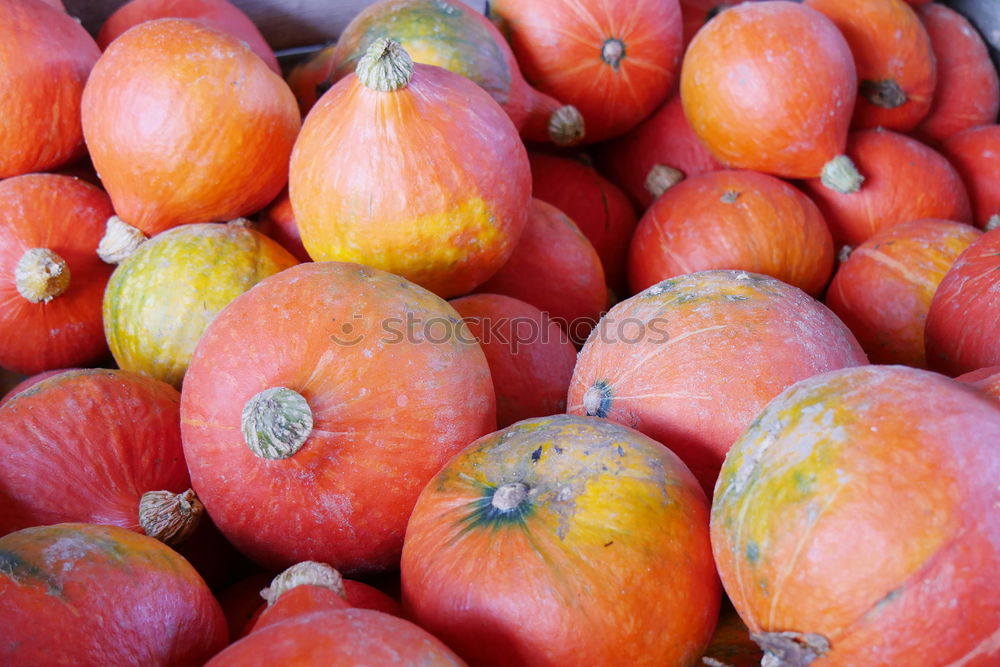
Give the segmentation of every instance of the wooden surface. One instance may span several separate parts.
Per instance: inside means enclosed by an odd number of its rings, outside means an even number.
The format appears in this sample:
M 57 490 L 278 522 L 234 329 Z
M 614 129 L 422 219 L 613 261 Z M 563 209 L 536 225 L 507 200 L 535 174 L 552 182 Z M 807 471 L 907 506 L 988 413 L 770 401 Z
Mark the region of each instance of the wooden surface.
M 276 50 L 322 43 L 334 40 L 353 17 L 367 5 L 372 4 L 372 0 L 229 0 L 244 11 L 258 27 L 272 48 Z M 97 32 L 104 21 L 114 10 L 125 3 L 121 0 L 63 0 L 69 14 L 80 19 L 85 28 L 93 34 Z M 485 0 L 459 0 L 481 11 L 485 9 Z

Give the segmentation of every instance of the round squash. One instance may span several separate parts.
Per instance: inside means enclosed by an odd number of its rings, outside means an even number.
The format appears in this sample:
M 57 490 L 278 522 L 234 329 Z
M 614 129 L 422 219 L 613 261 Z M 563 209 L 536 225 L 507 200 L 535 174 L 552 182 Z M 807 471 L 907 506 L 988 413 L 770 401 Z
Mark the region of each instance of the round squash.
M 225 221 L 256 212 L 272 201 L 286 183 L 288 160 L 300 123 L 297 102 L 285 83 L 239 39 L 193 20 L 165 18 L 142 23 L 111 43 L 94 68 L 83 95 L 82 121 L 91 159 L 110 196 L 117 215 L 133 234 L 152 235 L 184 223 Z M 113 226 L 102 255 L 117 262 Z
M 828 229 L 816 205 L 796 188 L 776 178 L 758 172 L 725 170 L 709 172 L 688 178 L 666 191 L 645 213 L 633 237 L 629 257 L 630 288 L 634 294 L 670 277 L 711 269 L 738 269 L 772 276 L 815 296 L 825 287 L 833 267 L 833 243 Z
M 305 60 L 295 65 L 288 73 L 286 80 L 297 100 L 303 117 L 309 112 L 320 96 L 332 86 L 328 79 L 330 69 L 335 48 L 335 44 L 328 44 Z
M 683 24 L 684 42 L 685 47 L 689 45 L 695 34 L 707 23 L 719 13 L 735 5 L 739 4 L 744 0 L 680 0 Z
M 330 566 L 312 561 L 304 561 L 288 568 L 275 577 L 260 593 L 267 603 L 252 620 L 247 629 L 247 634 L 294 617 L 320 611 L 346 609 L 353 607 L 347 599 L 345 583 L 339 572 Z
M 1000 401 L 1000 366 L 992 366 L 963 374 L 955 378 L 957 381 L 969 384 L 993 398 Z
M 196 345 L 206 327 L 223 307 L 261 280 L 296 264 L 297 260 L 274 241 L 240 223 L 202 223 L 185 225 L 164 232 L 144 243 L 115 269 L 104 293 L 103 310 L 104 328 L 111 351 L 120 368 L 141 373 L 179 388 Z
M 960 175 L 966 186 L 971 200 L 974 223 L 980 227 L 990 229 L 1000 226 L 1000 179 L 996 178 L 1000 170 L 1000 125 L 993 124 L 966 130 L 949 137 L 942 146 L 942 151 Z
M 946 274 L 935 292 L 928 311 L 924 340 L 929 368 L 953 376 L 1000 364 L 1000 337 L 996 336 L 1000 328 L 1000 229 L 995 229 L 984 234 L 964 251 Z
M 942 3 L 958 12 L 970 21 L 985 39 L 991 57 L 996 68 L 1000 71 L 1000 5 L 990 0 L 941 0 Z
M 772 401 L 729 452 L 716 489 L 711 522 L 713 552 L 727 593 L 759 644 L 769 653 L 762 664 L 809 665 L 991 665 L 1000 658 L 996 637 L 1000 619 L 1000 606 L 994 593 L 1000 573 L 1000 515 L 988 510 L 998 503 L 1000 412 L 990 400 L 939 374 L 898 366 L 871 366 L 830 372 L 797 383 Z
M 509 257 L 525 224 L 530 194 L 530 169 L 525 148 L 509 118 L 487 93 L 464 77 L 441 68 L 413 63 L 406 51 L 388 39 L 376 40 L 358 66 L 359 74 L 351 74 L 335 85 L 310 112 L 295 146 L 290 171 L 290 200 L 304 246 L 314 260 L 354 261 L 401 275 L 445 298 L 469 292 L 496 272 Z
M 0 103 L 0 168 L 0 179 L 27 173 L 54 169 L 82 155 L 84 151 L 80 114 L 81 97 L 88 75 L 100 55 L 100 49 L 83 27 L 60 8 L 35 0 L 5 0 L 0 18 L 0 87 L 4 91 Z
M 705 271 L 666 280 L 614 306 L 594 330 L 579 355 L 567 400 L 569 413 L 595 416 L 628 425 L 669 446 L 690 468 L 709 495 L 723 460 L 732 443 L 771 399 L 794 382 L 828 370 L 868 363 L 865 355 L 849 330 L 824 306 L 796 288 L 766 276 L 737 271 Z
M 398 276 L 350 263 L 317 262 L 298 265 L 264 280 L 224 308 L 207 328 L 196 349 L 184 381 L 181 410 L 183 444 L 194 487 L 216 524 L 235 546 L 265 567 L 284 567 L 306 559 L 327 563 L 345 573 L 382 570 L 398 561 L 406 520 L 422 487 L 452 455 L 474 439 L 495 429 L 495 397 L 486 358 L 457 313 L 438 297 Z
M 48 174 L 26 174 L 0 181 L 0 301 L 4 304 L 0 311 L 0 366 L 25 374 L 33 374 L 46 370 L 88 365 L 102 360 L 107 354 L 100 314 L 100 303 L 112 268 L 99 260 L 95 252 L 104 230 L 104 221 L 113 213 L 111 202 L 103 191 L 75 177 Z
M 450 462 L 423 490 L 408 524 L 401 565 L 404 607 L 415 621 L 441 638 L 473 665 L 564 665 L 577 663 L 581 655 L 594 665 L 693 665 L 707 646 L 718 616 L 720 589 L 710 554 L 707 525 L 708 502 L 689 470 L 669 449 L 631 429 L 596 419 L 561 415 L 520 422 L 472 443 Z
M 515 0 L 491 0 L 488 12 L 504 23 L 513 50 L 528 80 L 545 92 L 577 108 L 583 114 L 587 142 L 595 142 L 623 134 L 656 109 L 667 97 L 675 81 L 683 52 L 681 11 L 677 0 L 633 0 L 627 3 L 604 0 L 549 0 L 540 3 Z
M 925 219 L 904 223 L 881 231 L 850 252 L 848 259 L 841 263 L 826 294 L 825 303 L 854 333 L 873 364 L 903 364 L 925 369 L 924 331 L 927 314 L 935 290 L 963 250 L 982 234 L 970 225 L 945 220 Z
M 200 665 L 226 645 L 226 622 L 218 603 L 196 571 L 182 557 L 158 541 L 119 527 L 65 523 L 24 529 L 0 538 L 0 615 L 4 620 L 3 638 L 0 642 L 0 663 L 12 665 Z

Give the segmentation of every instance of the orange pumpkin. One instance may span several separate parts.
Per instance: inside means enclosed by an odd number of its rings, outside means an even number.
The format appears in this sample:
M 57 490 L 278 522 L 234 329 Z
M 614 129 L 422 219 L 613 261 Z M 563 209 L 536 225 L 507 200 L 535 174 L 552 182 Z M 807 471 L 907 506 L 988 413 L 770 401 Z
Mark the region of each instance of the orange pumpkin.
M 562 415 L 524 421 L 475 441 L 449 462 L 422 492 L 408 524 L 401 564 L 404 604 L 413 619 L 442 639 L 473 665 L 567 665 L 581 662 L 597 665 L 693 665 L 708 644 L 719 613 L 719 588 L 708 541 L 706 498 L 688 469 L 669 449 L 631 429 L 591 418 Z
M 993 229 L 1000 225 L 1000 179 L 996 178 L 1000 170 L 1000 125 L 992 124 L 965 130 L 949 137 L 942 146 L 942 151 L 961 176 L 968 190 L 973 209 L 973 219 L 976 225 L 985 229 Z
M 307 262 L 311 260 L 302 243 L 288 194 L 287 188 L 267 207 L 258 216 L 259 231 L 272 238 L 288 251 L 300 262 Z
M 396 273 L 446 298 L 470 292 L 500 268 L 511 254 L 526 220 L 531 178 L 526 151 L 510 119 L 487 93 L 467 79 L 442 68 L 413 63 L 407 52 L 389 39 L 376 40 L 358 66 L 358 74 L 349 74 L 324 95 L 308 116 L 292 156 L 289 185 L 292 208 L 304 246 L 313 260 L 353 261 Z
M 0 14 L 0 85 L 4 92 L 0 100 L 0 116 L 4 119 L 0 129 L 0 179 L 27 173 L 54 169 L 83 154 L 83 137 L 80 120 L 80 100 L 88 75 L 100 55 L 98 46 L 81 25 L 58 7 L 35 0 L 6 0 Z
M 724 600 L 722 610 L 713 638 L 703 657 L 703 663 L 711 667 L 759 667 L 762 663 L 763 653 L 758 645 L 752 640 L 748 629 L 726 598 Z
M 82 113 L 84 133 L 94 166 L 107 190 L 120 220 L 148 236 L 177 225 L 194 222 L 226 221 L 256 212 L 274 199 L 286 182 L 288 158 L 301 122 L 295 98 L 282 79 L 265 65 L 242 41 L 195 21 L 169 18 L 144 22 L 114 41 L 97 62 L 84 92 Z
M 327 78 L 335 48 L 335 44 L 329 44 L 292 68 L 285 78 L 298 102 L 301 113 L 305 116 L 323 93 L 332 85 L 327 80 Z
M 1000 574 L 1000 514 L 992 510 L 998 501 L 1000 412 L 993 402 L 966 387 L 934 373 L 898 366 L 871 366 L 830 372 L 797 383 L 772 401 L 729 452 L 716 488 L 711 523 L 713 553 L 727 593 L 740 615 L 768 654 L 762 664 L 845 666 L 870 665 L 995 665 L 1000 659 L 1000 645 L 996 641 L 1000 615 L 995 590 Z
M 955 378 L 957 381 L 969 384 L 993 398 L 1000 401 L 1000 366 L 993 366 L 963 374 Z

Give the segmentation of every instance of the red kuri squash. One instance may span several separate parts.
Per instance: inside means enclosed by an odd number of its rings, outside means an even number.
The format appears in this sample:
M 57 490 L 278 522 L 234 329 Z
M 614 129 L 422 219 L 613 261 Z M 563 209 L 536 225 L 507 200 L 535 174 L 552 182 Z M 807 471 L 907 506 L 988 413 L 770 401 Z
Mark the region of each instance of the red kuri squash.
M 328 44 L 302 62 L 294 66 L 287 74 L 286 80 L 298 102 L 301 113 L 305 116 L 322 94 L 326 92 L 332 85 L 327 78 L 330 69 L 335 48 L 335 44 Z
M 963 131 L 948 138 L 942 146 L 942 151 L 961 176 L 967 188 L 971 200 L 974 223 L 980 227 L 990 229 L 1000 226 L 1000 141 L 1000 125 L 992 124 Z
M 993 366 L 963 374 L 955 378 L 958 381 L 969 384 L 993 398 L 1000 401 L 1000 366 Z
M 277 241 L 283 247 L 287 250 L 300 262 L 307 262 L 311 260 L 302 243 L 288 194 L 287 188 L 266 208 L 257 216 L 258 230 Z

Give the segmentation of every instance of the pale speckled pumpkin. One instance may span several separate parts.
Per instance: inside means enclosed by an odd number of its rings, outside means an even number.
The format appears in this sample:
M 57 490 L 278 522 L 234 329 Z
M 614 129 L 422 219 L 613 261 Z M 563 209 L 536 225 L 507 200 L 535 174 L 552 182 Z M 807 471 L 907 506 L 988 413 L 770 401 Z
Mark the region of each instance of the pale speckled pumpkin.
M 261 280 L 297 263 L 296 259 L 275 241 L 240 224 L 201 223 L 182 226 L 162 233 L 144 244 L 116 268 L 105 291 L 103 313 L 105 331 L 113 356 L 121 368 L 139 372 L 179 387 L 197 343 L 206 327 L 223 307 Z

